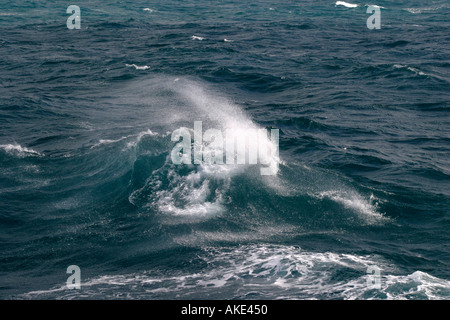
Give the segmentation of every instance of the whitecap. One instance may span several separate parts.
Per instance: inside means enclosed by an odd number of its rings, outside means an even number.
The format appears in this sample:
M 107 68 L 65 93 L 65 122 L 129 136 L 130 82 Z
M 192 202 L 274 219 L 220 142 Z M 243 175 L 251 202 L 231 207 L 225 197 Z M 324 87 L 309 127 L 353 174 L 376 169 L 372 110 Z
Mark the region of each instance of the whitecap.
M 358 4 L 353 4 L 342 1 L 337 1 L 335 5 L 337 6 L 339 5 L 344 6 L 348 8 L 353 8 L 358 7 Z
M 419 75 L 424 76 L 426 76 L 429 75 L 420 70 L 416 68 L 410 67 L 406 65 L 402 65 L 396 64 L 393 66 L 398 69 L 404 68 Z
M 179 217 L 172 220 L 176 223 L 189 217 L 193 219 L 214 217 L 226 211 L 224 195 L 229 191 L 230 179 L 239 174 L 257 172 L 257 169 L 253 171 L 254 165 L 238 165 L 234 160 L 227 163 L 210 163 L 204 162 L 198 165 L 188 165 L 184 168 L 173 163 L 169 156 L 159 169 L 153 171 L 142 188 L 133 191 L 129 198 L 129 202 L 140 207 L 150 207 L 155 211 L 159 213 L 162 219 L 166 217 Z M 243 111 L 239 106 L 218 95 L 213 91 L 207 90 L 197 83 L 189 81 L 171 81 L 172 90 L 176 93 L 177 98 L 194 111 L 190 114 L 203 118 L 204 127 L 203 131 L 215 126 L 220 132 L 229 133 L 232 138 L 237 140 L 236 144 L 246 145 L 246 132 L 255 133 L 259 128 Z M 272 151 L 270 155 L 263 152 L 260 156 L 260 163 L 258 168 L 264 173 L 270 170 L 273 174 L 268 181 L 274 180 L 278 171 L 280 162 L 278 154 Z M 275 150 L 272 139 L 265 136 L 250 142 L 256 144 L 260 143 Z M 203 156 L 215 154 L 221 151 L 219 145 L 203 149 Z M 128 146 L 135 146 L 141 138 L 134 142 Z
M 416 8 L 407 8 L 406 11 L 407 11 L 414 14 L 418 14 L 422 13 L 423 10 Z
M 147 129 L 147 130 L 139 132 L 136 136 L 138 137 L 133 141 L 127 143 L 127 148 L 131 148 L 136 146 L 141 140 L 144 136 L 158 136 L 159 134 L 149 129 Z
M 321 192 L 315 196 L 321 199 L 326 198 L 330 199 L 342 205 L 346 208 L 350 209 L 357 213 L 366 223 L 371 224 L 376 224 L 387 221 L 389 219 L 377 211 L 377 204 L 373 195 L 371 195 L 369 200 L 365 199 L 354 191 L 334 190 L 327 191 Z
M 3 144 L 5 145 L 0 145 L 0 149 L 2 149 L 9 154 L 19 156 L 17 157 L 21 158 L 29 156 L 42 156 L 42 154 L 32 149 L 26 148 L 28 147 L 23 147 L 18 144 Z
M 403 9 L 413 14 L 419 14 L 427 12 L 431 12 L 440 10 L 444 8 L 448 8 L 448 5 L 441 5 L 432 7 L 412 8 L 409 8 Z
M 146 70 L 150 68 L 151 67 L 146 65 L 142 66 L 139 66 L 135 64 L 126 64 L 127 67 L 133 67 L 137 70 Z
M 199 40 L 200 41 L 204 40 L 204 37 L 201 37 L 199 36 L 194 35 L 190 38 L 193 40 Z
M 174 292 L 177 298 L 194 299 L 209 297 L 219 297 L 223 299 L 243 299 L 255 293 L 258 298 L 265 299 L 427 299 L 446 299 L 450 293 L 450 281 L 438 278 L 422 271 L 416 271 L 410 274 L 401 274 L 396 266 L 378 255 L 361 255 L 346 253 L 305 251 L 297 247 L 290 246 L 261 244 L 263 245 L 242 245 L 238 247 L 205 247 L 197 257 L 205 261 L 205 268 L 200 272 L 178 272 L 164 273 L 140 272 L 115 275 L 103 275 L 86 280 L 82 284 L 83 290 L 69 290 L 64 284 L 50 289 L 30 292 L 23 295 L 24 298 L 39 299 L 55 296 L 68 299 L 80 297 L 103 298 L 115 297 L 127 291 L 127 298 L 174 298 Z M 370 286 L 372 274 L 367 271 L 375 266 L 380 269 L 379 288 L 375 289 Z M 349 271 L 355 276 L 347 280 L 335 276 Z

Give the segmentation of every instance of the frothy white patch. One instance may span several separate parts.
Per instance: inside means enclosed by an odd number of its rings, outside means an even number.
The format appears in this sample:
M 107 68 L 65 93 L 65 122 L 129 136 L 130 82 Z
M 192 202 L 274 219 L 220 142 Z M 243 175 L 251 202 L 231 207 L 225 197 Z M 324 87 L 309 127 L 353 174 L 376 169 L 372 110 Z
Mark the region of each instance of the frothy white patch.
M 93 298 L 116 298 L 121 294 L 123 298 L 174 298 L 197 299 L 205 297 L 227 299 L 244 299 L 250 297 L 262 299 L 446 299 L 450 293 L 450 281 L 437 278 L 421 271 L 417 271 L 409 275 L 401 275 L 395 266 L 377 256 L 327 252 L 309 252 L 294 247 L 278 245 L 247 245 L 238 247 L 208 248 L 197 257 L 206 262 L 202 272 L 188 273 L 182 271 L 164 275 L 145 272 L 120 275 L 106 275 L 87 280 L 82 283 L 82 290 L 68 290 L 65 285 L 48 290 L 29 292 L 23 297 L 41 299 L 54 296 L 65 299 L 86 297 Z M 381 289 L 374 289 L 368 286 L 369 275 L 367 272 L 368 268 L 375 265 L 381 269 L 380 281 Z M 353 275 L 344 281 L 340 275 L 347 272 Z
M 154 10 L 150 8 L 144 8 L 143 11 L 146 11 L 150 13 L 154 12 L 156 10 Z
M 438 278 L 424 272 L 418 271 L 406 276 L 396 276 L 388 275 L 383 278 L 387 289 L 382 290 L 386 293 L 388 299 L 410 299 L 412 296 L 416 296 L 422 299 L 438 300 L 443 299 L 448 299 L 450 292 L 450 281 Z M 399 293 L 394 291 L 394 289 L 398 287 L 402 287 L 408 289 L 401 293 Z
M 146 70 L 150 68 L 151 67 L 146 65 L 142 66 L 139 66 L 135 64 L 126 64 L 127 67 L 133 67 L 137 70 Z
M 419 14 L 423 11 L 421 9 L 413 8 L 407 8 L 406 11 L 407 11 L 414 14 Z
M 190 38 L 193 40 L 199 40 L 200 41 L 204 40 L 204 37 L 201 37 L 199 36 L 194 35 Z
M 130 203 L 135 204 L 136 199 L 148 194 L 147 199 L 148 203 L 147 206 L 155 208 L 160 213 L 173 217 L 193 218 L 193 220 L 182 222 L 194 222 L 199 218 L 207 218 L 218 215 L 224 211 L 223 202 L 223 193 L 229 188 L 229 172 L 225 172 L 221 175 L 204 169 L 204 167 L 199 166 L 197 171 L 192 171 L 187 174 L 180 173 L 177 167 L 168 159 L 163 167 L 156 171 L 148 178 L 145 186 L 133 192 L 129 197 Z M 219 185 L 212 190 L 210 184 L 213 179 L 219 179 Z M 165 222 L 170 224 L 181 222 L 177 220 L 169 220 Z M 165 187 L 163 181 L 166 177 L 169 181 L 169 185 Z M 167 177 L 161 176 L 159 172 L 163 172 Z
M 344 6 L 348 8 L 353 8 L 358 7 L 358 4 L 353 4 L 342 1 L 337 1 L 335 5 L 337 6 L 339 5 Z
M 209 216 L 218 214 L 223 211 L 220 194 L 218 198 L 214 201 L 207 201 L 207 197 L 211 195 L 211 191 L 209 187 L 209 180 L 205 179 L 198 187 L 195 180 L 197 180 L 194 173 L 189 175 L 185 181 L 182 181 L 180 185 L 175 185 L 175 187 L 169 190 L 159 191 L 157 205 L 159 210 L 164 213 L 169 213 L 178 216 L 194 216 L 198 217 L 203 216 Z M 174 193 L 185 200 L 186 204 L 184 206 L 180 207 L 176 205 L 176 199 L 172 198 Z
M 9 154 L 14 155 L 20 158 L 23 158 L 29 156 L 42 156 L 42 154 L 36 151 L 35 150 L 20 146 L 19 144 L 3 144 L 5 145 L 0 145 L 0 149 L 2 149 Z

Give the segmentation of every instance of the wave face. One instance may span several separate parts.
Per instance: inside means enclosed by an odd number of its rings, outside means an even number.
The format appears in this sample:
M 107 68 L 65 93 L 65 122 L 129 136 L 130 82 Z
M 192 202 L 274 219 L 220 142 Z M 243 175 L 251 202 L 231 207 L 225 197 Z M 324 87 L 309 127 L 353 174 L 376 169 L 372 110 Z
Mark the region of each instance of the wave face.
M 430 7 L 418 1 L 376 2 L 382 13 L 381 31 L 366 29 L 366 3 L 297 1 L 287 3 L 227 1 L 213 6 L 207 1 L 187 1 L 151 5 L 140 0 L 125 4 L 81 3 L 82 26 L 68 42 L 67 31 L 49 8 L 23 1 L 0 5 L 2 33 L 0 41 L 2 85 L 0 89 L 0 299 L 449 299 L 450 293 L 449 215 L 450 211 L 448 85 L 446 1 L 434 1 Z M 248 142 L 249 150 L 261 142 L 272 149 L 277 148 L 269 136 L 248 139 L 240 133 L 279 128 L 278 154 L 268 154 L 257 164 L 174 164 L 172 157 L 174 131 L 183 127 L 194 138 L 194 122 L 202 121 L 202 133 L 210 129 L 237 134 L 237 142 Z M 77 264 L 81 270 L 82 290 L 68 290 L 66 268 Z M 369 286 L 373 268 L 378 268 L 380 288 Z M 211 143 L 203 155 L 216 156 L 222 149 Z M 271 169 L 272 175 L 261 175 L 263 168 Z M 195 140 L 188 145 L 197 149 Z

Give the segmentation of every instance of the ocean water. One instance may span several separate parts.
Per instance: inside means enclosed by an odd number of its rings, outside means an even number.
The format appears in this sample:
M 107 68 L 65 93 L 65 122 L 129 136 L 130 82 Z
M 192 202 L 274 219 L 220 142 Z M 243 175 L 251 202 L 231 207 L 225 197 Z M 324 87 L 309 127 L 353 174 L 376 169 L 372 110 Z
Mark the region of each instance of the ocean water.
M 450 32 L 450 6 L 447 0 L 352 2 L 336 5 L 336 1 L 266 1 L 206 0 L 126 1 L 19 1 L 0 2 L 0 299 L 450 299 Z M 171 160 L 171 132 L 181 127 L 193 128 L 194 121 L 202 121 L 204 128 L 279 128 L 279 158 L 273 159 L 277 174 L 262 177 L 256 165 L 175 165 Z M 366 25 L 368 4 L 381 6 L 381 29 L 370 30 Z M 81 8 L 81 29 L 68 30 L 66 8 L 73 3 Z M 81 269 L 81 290 L 67 289 L 67 269 L 72 264 Z

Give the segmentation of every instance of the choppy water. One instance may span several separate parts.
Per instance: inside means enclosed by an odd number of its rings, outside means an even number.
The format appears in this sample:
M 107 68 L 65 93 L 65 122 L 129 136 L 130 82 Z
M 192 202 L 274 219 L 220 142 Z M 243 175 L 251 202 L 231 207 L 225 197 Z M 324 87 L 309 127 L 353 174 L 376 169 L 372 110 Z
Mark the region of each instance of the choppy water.
M 81 30 L 67 30 L 67 1 L 19 1 L 0 3 L 0 297 L 4 299 L 126 298 L 141 299 L 448 299 L 450 295 L 450 227 L 449 7 L 448 1 L 377 1 L 381 8 L 381 30 L 368 30 L 366 2 L 350 1 L 358 7 L 336 5 L 336 1 L 131 1 L 106 4 L 101 1 L 76 1 L 81 10 Z M 195 165 L 182 167 L 171 162 L 171 133 L 182 126 L 192 128 L 194 121 L 203 121 L 204 128 L 278 128 L 280 132 L 278 170 L 275 176 L 261 176 L 256 166 Z M 82 290 L 68 290 L 65 286 L 69 264 L 81 267 Z M 368 287 L 368 269 L 374 265 L 381 269 L 380 289 Z

